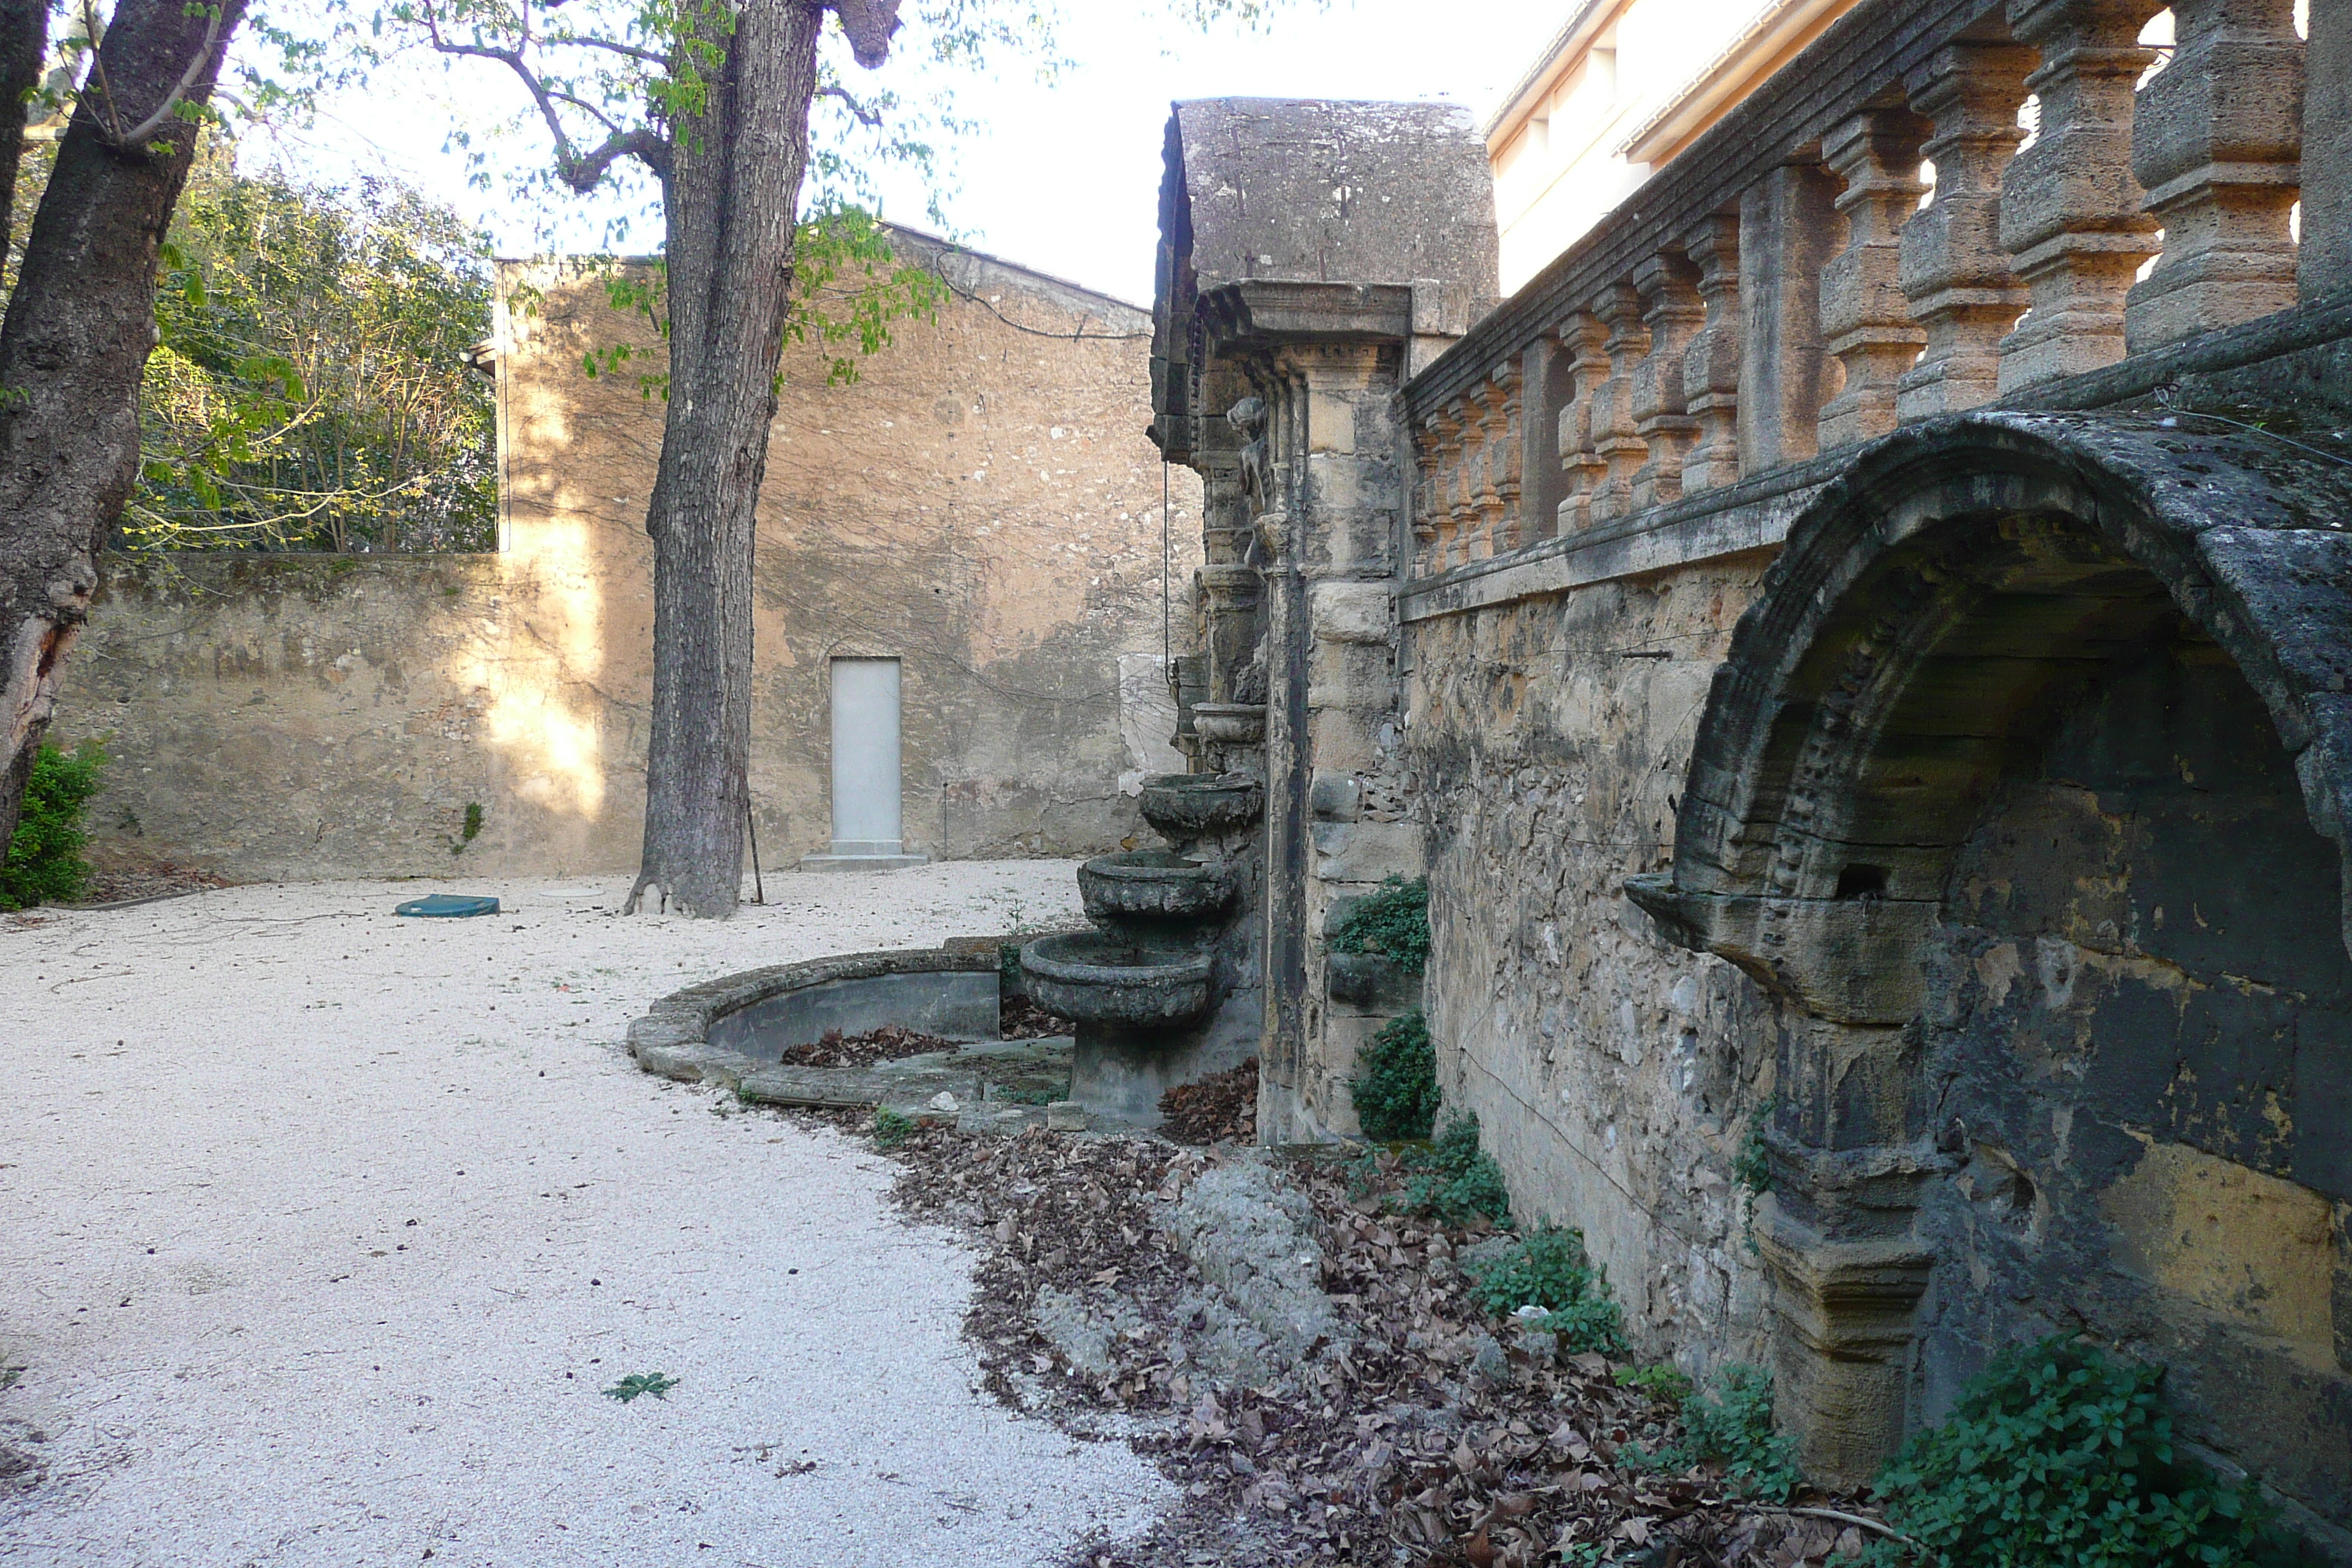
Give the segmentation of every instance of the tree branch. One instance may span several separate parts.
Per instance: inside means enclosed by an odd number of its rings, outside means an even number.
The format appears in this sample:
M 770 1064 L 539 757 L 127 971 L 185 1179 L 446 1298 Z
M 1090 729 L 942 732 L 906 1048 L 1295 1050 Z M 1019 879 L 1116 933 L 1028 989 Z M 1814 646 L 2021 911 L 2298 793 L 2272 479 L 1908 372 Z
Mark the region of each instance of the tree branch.
M 126 151 L 143 145 L 160 131 L 194 88 L 210 62 L 219 37 L 226 6 L 225 0 L 214 0 L 204 37 L 185 71 L 154 111 L 125 135 L 118 131 L 111 142 L 119 150 Z M 110 119 L 112 106 L 109 100 Z
M 559 178 L 578 195 L 591 193 L 619 159 L 635 156 L 660 178 L 667 179 L 670 164 L 668 143 L 649 129 L 622 131 L 602 113 L 570 94 L 549 89 L 523 58 L 521 49 L 446 41 L 440 33 L 437 13 L 428 5 L 422 12 L 430 46 L 446 55 L 489 59 L 506 65 L 531 95 L 554 141 L 554 157 Z M 557 108 L 558 100 L 583 109 L 605 126 L 610 133 L 600 146 L 583 154 L 580 152 L 563 124 Z
M 605 50 L 661 68 L 667 68 L 669 63 L 667 57 L 658 52 L 606 39 L 583 36 L 567 35 L 547 38 L 542 41 L 550 46 L 573 46 Z
M 836 84 L 824 84 L 815 89 L 814 97 L 832 98 L 844 103 L 851 116 L 856 121 L 871 129 L 880 129 L 883 122 L 879 111 L 862 103 L 845 89 Z

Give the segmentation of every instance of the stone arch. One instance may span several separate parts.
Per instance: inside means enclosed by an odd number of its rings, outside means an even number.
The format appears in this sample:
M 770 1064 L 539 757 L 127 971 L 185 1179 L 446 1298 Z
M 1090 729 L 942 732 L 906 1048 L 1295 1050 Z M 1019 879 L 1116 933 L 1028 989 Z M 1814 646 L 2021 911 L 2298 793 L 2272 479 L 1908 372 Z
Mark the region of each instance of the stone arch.
M 1987 1066 L 2027 1030 L 2090 1039 L 2108 991 L 1992 1005 L 1967 965 L 2016 963 L 2017 934 L 1979 931 L 1955 900 L 1954 877 L 2022 853 L 2002 827 L 2049 770 L 2049 750 L 2102 704 L 2163 719 L 2186 704 L 2247 720 L 2215 784 L 2251 802 L 2239 815 L 2314 871 L 2294 896 L 2317 907 L 2325 952 L 2294 957 L 2309 1019 L 2284 1024 L 2352 1076 L 2352 967 L 2341 863 L 2352 821 L 2352 472 L 2254 432 L 2214 439 L 2161 417 L 1976 414 L 1902 431 L 1862 452 L 1801 516 L 1714 682 L 1679 810 L 1674 871 L 1627 887 L 1673 941 L 1730 959 L 1761 982 L 1779 1007 L 1782 1105 L 1768 1131 L 1775 1189 L 1758 1209 L 1758 1241 L 1776 1286 L 1776 1354 L 1786 1415 L 1824 1479 L 1862 1479 L 1950 1379 L 1952 1351 L 1933 1334 L 1958 1288 L 1937 1265 L 1960 1252 L 2033 1289 L 2032 1247 L 2056 1247 L 2042 1323 L 2079 1324 L 2213 1361 L 2195 1312 L 2170 1312 L 2166 1285 L 2070 1286 L 2084 1268 L 2162 1276 L 2163 1261 L 2116 1258 L 2128 1238 L 2115 1192 L 2147 1208 L 2158 1167 L 2305 1207 L 2334 1229 L 2337 1300 L 2352 1304 L 2352 1193 L 2308 1171 L 2352 1172 L 2352 1155 L 2331 1145 L 2246 1165 L 2159 1124 L 2158 1103 L 2092 1107 L 2083 1124 L 2113 1145 L 2095 1159 L 2000 1131 L 2039 1116 L 2073 1117 L 2069 1088 L 2009 1107 Z M 2316 1453 L 2352 1452 L 2352 1309 L 2342 1306 L 2332 1348 L 2324 1321 L 2253 1372 L 2185 1378 L 2219 1429 L 2248 1391 L 2301 1378 L 2319 1426 L 2294 1439 Z M 2147 954 L 2123 932 L 2095 966 L 2179 973 L 2181 993 L 2240 984 L 2221 958 L 2210 976 Z M 2222 1302 L 2214 1335 L 2279 1339 L 2258 1310 L 2238 1323 Z M 2112 1072 L 2124 1047 L 2089 1048 L 2067 1071 Z M 2352 1499 L 2301 1488 L 2320 1517 L 2343 1522 Z M 2009 1237 L 1981 1216 L 1999 1205 L 2018 1221 Z

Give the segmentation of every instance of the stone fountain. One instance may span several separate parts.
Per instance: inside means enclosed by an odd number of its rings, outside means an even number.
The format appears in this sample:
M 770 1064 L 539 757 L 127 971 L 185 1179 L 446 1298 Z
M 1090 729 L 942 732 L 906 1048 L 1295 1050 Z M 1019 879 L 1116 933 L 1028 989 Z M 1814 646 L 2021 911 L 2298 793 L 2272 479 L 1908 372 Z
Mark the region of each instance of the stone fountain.
M 1256 909 L 1260 858 L 1255 852 L 1264 815 L 1263 786 L 1246 773 L 1163 775 L 1145 780 L 1140 802 L 1143 817 L 1168 840 L 1165 847 L 1104 856 L 1087 862 L 1078 872 L 1084 909 L 1095 930 L 1039 938 L 1024 947 L 1022 960 L 1030 995 L 1041 1007 L 1076 1022 L 1070 1096 L 1093 1115 L 1141 1126 L 1158 1125 L 1160 1098 L 1167 1089 L 1234 1068 L 1255 1054 L 1262 1027 L 1263 976 L 1243 911 Z

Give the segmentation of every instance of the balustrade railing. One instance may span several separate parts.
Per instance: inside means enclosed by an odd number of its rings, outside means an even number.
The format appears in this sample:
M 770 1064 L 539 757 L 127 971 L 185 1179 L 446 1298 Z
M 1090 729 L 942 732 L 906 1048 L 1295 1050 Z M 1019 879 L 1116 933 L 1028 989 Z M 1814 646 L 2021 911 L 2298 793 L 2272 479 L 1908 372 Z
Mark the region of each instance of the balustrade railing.
M 1416 572 L 1424 576 L 1549 537 L 1576 534 L 1889 432 L 1900 424 L 1976 406 L 2210 331 L 2352 288 L 2352 0 L 2309 0 L 2308 40 L 2297 30 L 2295 0 L 2173 0 L 2170 50 L 2142 43 L 2161 0 L 1864 0 L 1407 387 L 1414 434 Z M 2299 245 L 2292 227 L 2298 197 L 2307 220 Z

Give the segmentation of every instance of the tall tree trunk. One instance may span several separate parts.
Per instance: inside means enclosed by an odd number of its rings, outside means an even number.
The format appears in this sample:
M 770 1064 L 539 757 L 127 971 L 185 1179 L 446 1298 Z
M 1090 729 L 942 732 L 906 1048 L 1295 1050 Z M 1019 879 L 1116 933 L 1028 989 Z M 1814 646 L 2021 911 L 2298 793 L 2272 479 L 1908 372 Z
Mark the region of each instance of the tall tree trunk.
M 21 128 L 26 98 L 41 82 L 47 49 L 47 0 L 0 0 L 0 252 L 4 254 L 14 233 L 16 184 L 24 142 Z
M 822 7 L 806 0 L 749 0 L 739 15 L 701 115 L 675 128 L 672 173 L 665 194 L 670 319 L 670 392 L 662 452 L 646 521 L 655 547 L 655 662 L 643 863 L 628 908 L 644 899 L 702 917 L 730 915 L 740 900 L 750 740 L 754 523 L 776 405 L 775 384 L 791 289 L 798 201 L 805 168 Z
M 117 149 L 115 136 L 138 130 L 186 83 L 184 101 L 205 102 L 243 9 L 243 0 L 223 0 L 218 20 L 180 0 L 121 0 L 99 55 L 107 91 L 86 90 L 60 147 L 0 332 L 0 847 L 13 836 L 34 753 L 50 721 L 66 654 L 83 624 L 98 584 L 98 553 L 136 482 L 139 452 L 138 393 L 155 332 L 153 297 L 158 250 L 191 162 L 198 127 L 167 117 L 138 145 Z

